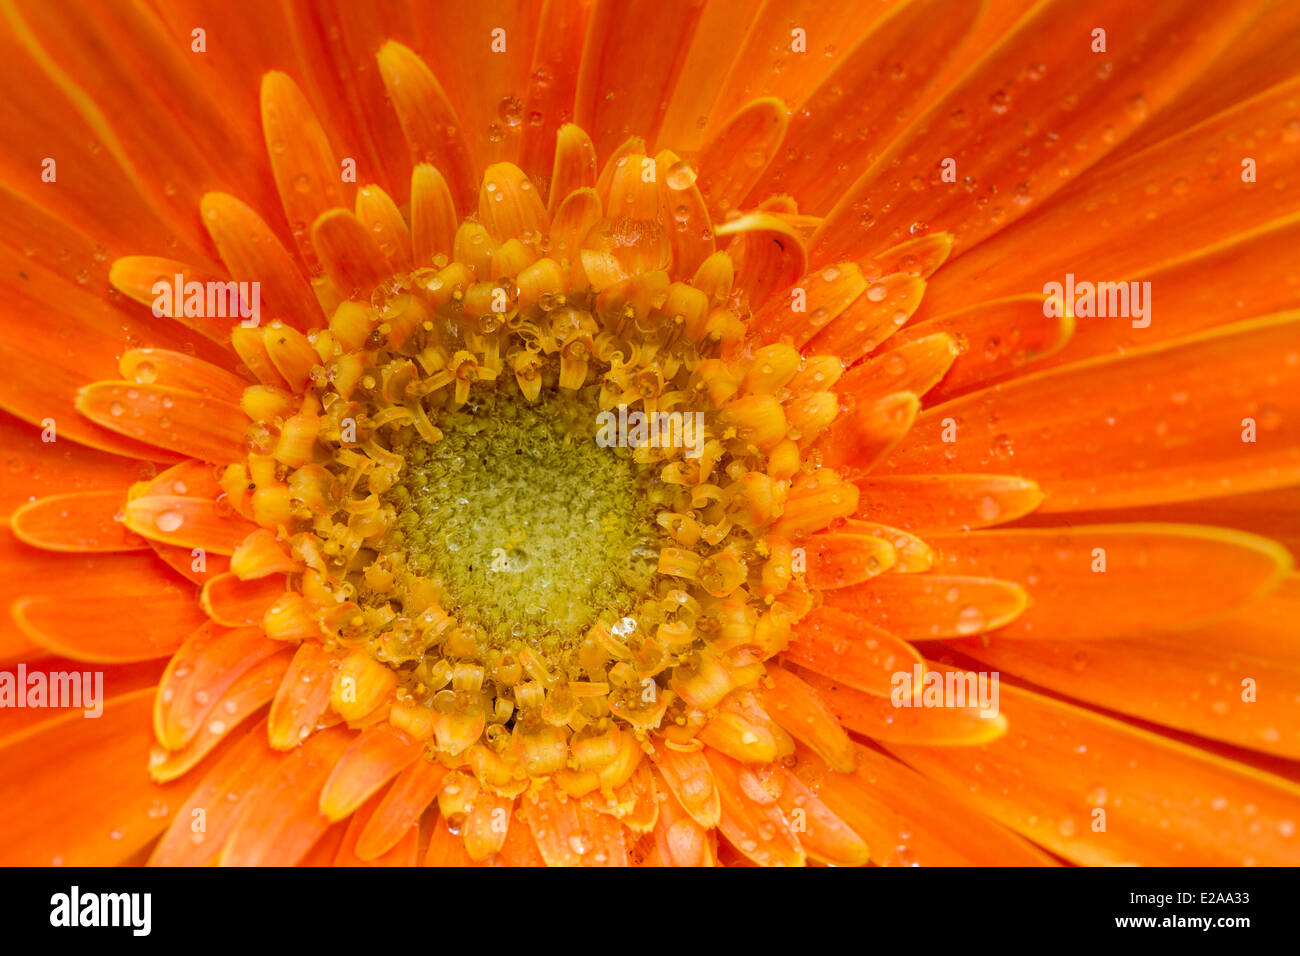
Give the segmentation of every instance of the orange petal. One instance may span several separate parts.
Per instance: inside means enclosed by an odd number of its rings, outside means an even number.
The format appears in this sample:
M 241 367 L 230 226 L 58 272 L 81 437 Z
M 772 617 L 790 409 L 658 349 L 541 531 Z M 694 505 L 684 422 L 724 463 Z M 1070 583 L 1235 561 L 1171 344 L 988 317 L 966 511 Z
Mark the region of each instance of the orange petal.
M 784 511 L 771 530 L 773 534 L 787 537 L 819 531 L 838 519 L 847 517 L 858 510 L 859 494 L 856 486 L 844 481 L 830 469 L 824 469 L 804 483 L 796 483 L 789 492 Z
M 238 375 L 189 354 L 158 348 L 138 348 L 125 351 L 119 362 L 119 371 L 124 380 L 145 384 L 156 384 L 181 389 L 234 404 L 239 403 L 249 383 Z
M 1019 617 L 998 632 L 998 638 L 1040 638 L 1054 640 L 1132 636 L 1151 630 L 1180 630 L 1219 617 L 1274 590 L 1294 564 L 1286 549 L 1266 538 L 1230 530 L 1190 525 L 1131 524 L 977 532 L 962 535 L 932 536 L 928 539 L 937 552 L 936 572 L 952 574 L 987 574 L 1023 585 L 1030 603 Z M 1079 614 L 1079 608 L 1105 608 L 1105 614 Z
M 363 860 L 356 852 L 358 840 L 369 824 L 381 801 L 381 794 L 375 793 L 348 821 L 345 833 L 332 861 L 332 866 L 416 866 L 418 861 L 419 828 L 416 823 L 409 824 L 394 845 L 386 852 Z
M 890 569 L 897 560 L 893 546 L 880 537 L 840 533 L 813 534 L 806 540 L 804 547 L 807 554 L 807 583 L 816 590 L 826 590 L 856 585 Z
M 872 280 L 897 273 L 928 279 L 946 262 L 952 252 L 953 238 L 951 234 L 942 232 L 928 234 L 902 242 L 859 262 L 863 275 Z M 930 305 L 927 297 L 926 306 Z
M 753 193 L 758 197 L 783 193 L 794 196 L 803 210 L 823 214 L 833 206 L 847 183 L 868 167 L 876 151 L 891 140 L 907 111 L 924 94 L 927 84 L 961 45 L 981 11 L 971 4 L 954 8 L 944 0 L 925 0 L 891 7 L 886 16 L 847 53 L 834 71 L 824 73 L 819 84 L 792 114 L 787 144 Z M 904 66 L 917 81 L 904 80 L 896 73 Z M 824 30 L 822 14 L 819 10 L 813 21 Z M 807 56 L 796 55 L 787 59 L 802 60 Z
M 660 864 L 668 866 L 696 867 L 713 866 L 717 864 L 716 852 L 711 828 L 705 827 L 684 810 L 671 791 L 664 794 L 660 804 L 660 810 L 653 833 Z
M 232 278 L 238 282 L 259 282 L 260 305 L 269 313 L 303 331 L 322 325 L 321 310 L 310 285 L 291 256 L 268 226 L 255 211 L 234 197 L 223 193 L 207 193 L 201 202 L 200 211 L 204 224 Z M 301 192 L 295 182 L 294 199 L 298 202 Z M 341 178 L 336 168 L 332 173 L 336 182 Z M 304 217 L 303 223 L 310 223 L 314 217 Z
M 16 537 L 27 544 L 47 550 L 83 552 L 116 552 L 148 549 L 147 543 L 116 519 L 125 499 L 125 490 L 119 491 L 89 492 L 55 495 L 34 501 L 16 510 L 10 518 L 10 528 Z
M 1300 313 L 1234 325 L 1171 343 L 1034 374 L 959 398 L 925 412 L 884 465 L 892 473 L 983 472 L 1014 455 L 1015 472 L 1038 482 L 1045 495 L 1042 509 L 1056 511 L 1175 501 L 1300 484 L 1300 406 Z M 956 442 L 943 442 L 944 421 L 957 421 Z
M 520 819 L 512 823 L 506 834 L 505 842 L 493 860 L 491 865 L 506 867 L 545 867 L 546 863 L 539 850 L 529 828 Z
M 921 403 L 918 395 L 910 391 L 902 391 L 871 401 L 865 401 L 838 416 L 827 432 L 815 445 L 824 466 L 838 469 L 851 476 L 868 472 L 898 444 L 911 428 L 920 412 Z
M 702 147 L 697 162 L 702 175 L 698 183 L 708 205 L 718 220 L 724 219 L 728 213 L 738 209 L 780 150 L 789 121 L 787 109 L 779 99 L 769 97 L 755 100 L 732 116 Z
M 150 775 L 157 781 L 166 782 L 178 778 L 187 773 L 251 715 L 270 703 L 287 670 L 292 655 L 287 649 L 262 660 L 244 671 L 217 700 L 208 713 L 213 718 L 204 723 L 197 734 L 181 749 L 169 752 L 157 749 L 149 766 Z
M 1081 864 L 1101 865 L 1130 863 L 1177 866 L 1295 865 L 1300 862 L 1300 838 L 1294 826 L 1300 815 L 1300 785 L 1099 715 L 1004 683 L 1000 693 L 1002 710 L 1011 728 L 1006 736 L 981 747 L 961 748 L 885 744 L 893 752 L 927 777 L 961 796 L 967 803 L 1055 853 Z
M 653 138 L 669 102 L 678 71 L 701 14 L 701 5 L 672 5 L 656 9 L 632 9 L 616 4 L 597 4 L 591 12 L 573 106 L 574 122 L 591 134 L 598 155 L 609 155 L 629 133 Z M 637 63 L 636 71 L 627 70 L 628 63 Z
M 573 124 L 565 124 L 557 133 L 548 210 L 553 214 L 557 213 L 561 203 L 573 192 L 582 189 L 594 189 L 597 181 L 597 157 L 591 139 L 582 128 Z
M 215 761 L 183 804 L 152 854 L 149 864 L 157 866 L 200 866 L 212 862 L 231 831 L 249 794 L 276 766 L 281 757 L 268 747 L 263 725 L 259 723 L 242 735 Z
M 267 150 L 280 199 L 300 252 L 311 262 L 312 256 L 308 232 L 311 224 L 328 209 L 352 206 L 351 187 L 344 184 L 340 166 L 312 108 L 294 81 L 283 72 L 273 71 L 262 76 L 260 96 L 262 121 Z
M 485 171 L 480 192 L 478 210 L 479 220 L 498 244 L 514 237 L 526 242 L 530 236 L 539 238 L 548 232 L 549 219 L 543 199 L 522 170 L 510 163 L 496 163 Z
M 278 750 L 290 750 L 311 735 L 327 717 L 333 679 L 339 660 L 316 641 L 304 641 L 299 647 L 272 704 L 268 722 L 268 735 L 271 745 Z
M 421 163 L 416 165 L 412 173 L 411 190 L 411 221 L 410 230 L 414 262 L 422 267 L 432 266 L 436 255 L 452 256 L 458 219 L 450 189 L 442 174 L 432 165 Z
M 800 348 L 807 344 L 816 334 L 857 302 L 868 284 L 854 263 L 843 263 L 814 271 L 803 276 L 783 293 L 774 295 L 756 312 L 750 323 L 756 338 L 763 342 L 787 341 Z
M 344 297 L 366 297 L 376 285 L 390 274 L 390 268 L 372 233 L 366 229 L 352 212 L 346 209 L 334 209 L 326 212 L 314 221 L 311 230 L 311 242 L 327 275 Z
M 884 575 L 854 587 L 824 593 L 826 604 L 867 618 L 904 640 L 923 640 L 972 635 L 1005 626 L 1021 614 L 1028 603 L 1028 595 L 1018 583 L 990 578 L 957 576 L 942 574 Z
M 158 659 L 119 665 L 97 665 L 90 670 L 84 662 L 53 656 L 34 657 L 30 656 L 23 663 L 29 676 L 39 671 L 46 675 L 47 687 L 55 687 L 61 675 L 80 670 L 91 683 L 81 685 L 94 691 L 97 674 L 103 673 L 103 700 L 108 701 L 137 691 L 156 687 L 167 662 Z M 74 691 L 68 695 L 48 696 L 44 707 L 25 707 L 7 706 L 0 709 L 0 747 L 31 733 L 45 724 L 71 714 L 83 719 L 90 701 Z M 21 679 L 15 684 L 20 698 L 25 693 Z
M 192 282 L 209 283 L 220 280 L 215 276 L 180 261 L 154 256 L 125 256 L 115 260 L 110 267 L 109 280 L 113 287 L 127 297 L 175 321 L 185 327 L 201 334 L 215 342 L 224 344 L 234 318 L 204 315 L 188 316 L 182 304 L 173 300 L 169 309 L 164 307 L 153 287 L 160 281 L 173 288 L 178 274 L 184 286 Z
M 158 688 L 152 724 L 157 739 L 166 749 L 177 750 L 186 745 L 200 733 L 208 716 L 213 714 L 221 698 L 245 672 L 284 649 L 284 645 L 268 639 L 256 628 L 229 630 L 209 624 L 199 627 L 186 639 L 172 658 Z
M 263 329 L 238 327 L 231 330 L 230 337 L 232 345 L 241 361 L 248 369 L 251 375 L 261 384 L 282 389 L 287 387 L 288 383 L 272 361 L 267 348 L 267 340 Z
M 318 837 L 310 849 L 300 858 L 294 867 L 311 868 L 321 868 L 338 866 L 357 865 L 347 859 L 337 862 L 352 821 L 348 820 L 327 827 L 323 834 Z
M 1179 93 L 1222 50 L 1247 21 L 1250 3 L 1224 3 L 1189 11 L 1171 8 L 1139 13 L 1121 0 L 1099 0 L 1084 7 L 1068 0 L 1051 0 L 1027 15 L 914 124 L 877 157 L 869 170 L 841 194 L 813 241 L 815 263 L 836 261 L 872 242 L 872 237 L 907 231 L 938 229 L 953 233 L 960 252 L 1044 204 L 1047 199 L 1118 146 Z M 1086 71 L 1070 70 L 1097 24 L 1107 23 L 1110 38 L 1128 34 L 1131 41 L 1089 56 L 1094 65 Z M 1006 197 L 998 213 L 974 203 L 960 180 L 973 181 L 984 194 Z M 941 164 L 946 157 L 955 160 L 957 182 L 944 181 Z M 864 207 L 872 213 L 870 228 L 862 229 Z M 1071 145 L 1066 164 L 1057 142 Z M 1177 38 L 1177 53 L 1169 48 L 1169 38 Z M 888 188 L 890 183 L 908 184 L 910 188 Z M 1129 28 L 1140 17 L 1143 29 Z M 887 191 L 888 203 L 877 202 Z
M 847 734 L 812 687 L 789 671 L 769 662 L 766 669 L 771 686 L 765 689 L 762 696 L 764 706 L 778 724 L 797 740 L 801 741 L 838 770 L 847 771 L 853 768 L 852 744 Z
M 811 0 L 788 0 L 779 5 L 763 5 L 756 10 L 748 3 L 743 14 L 733 13 L 733 23 L 745 24 L 747 31 L 710 112 L 712 121 L 720 123 L 755 96 L 764 95 L 776 96 L 792 106 L 802 103 L 823 80 L 826 75 L 845 60 L 858 42 L 888 11 L 887 7 L 864 4 L 829 5 Z M 792 54 L 792 26 L 816 25 L 816 33 L 835 41 L 813 55 Z M 813 32 L 809 30 L 808 42 L 813 42 Z
M 358 220 L 374 237 L 392 272 L 401 274 L 412 269 L 412 234 L 393 199 L 378 186 L 369 185 L 359 188 L 356 198 L 355 213 Z M 416 191 L 413 183 L 412 190 L 412 210 L 415 208 L 414 196 Z
M 295 864 L 328 828 L 331 822 L 318 809 L 319 792 L 333 767 L 355 737 L 355 733 L 336 727 L 315 734 L 279 762 L 274 769 L 242 802 L 242 811 L 220 855 L 220 864 L 224 866 L 283 866 Z
M 472 860 L 466 851 L 464 841 L 458 833 L 452 833 L 445 819 L 440 816 L 433 822 L 428 845 L 423 863 L 424 867 L 469 867 L 481 865 Z
M 953 795 L 896 760 L 860 745 L 856 753 L 857 769 L 851 774 L 836 774 L 811 752 L 800 750 L 795 772 L 839 818 L 845 822 L 872 847 L 872 861 L 878 866 L 1034 866 L 1053 865 L 1049 856 Z
M 662 150 L 655 156 L 656 176 L 660 191 L 660 208 L 672 218 L 673 226 L 668 231 L 672 252 L 672 264 L 675 275 L 693 275 L 700 266 L 715 250 L 715 241 L 712 223 L 704 198 L 700 191 L 694 169 L 671 150 Z
M 1065 346 L 1076 328 L 1075 320 L 1069 316 L 1044 316 L 1044 295 L 1033 294 L 985 303 L 934 318 L 916 322 L 901 331 L 887 342 L 883 353 L 871 361 L 888 364 L 896 355 L 905 358 L 929 338 L 943 332 L 965 345 L 960 350 L 954 349 L 955 361 L 950 360 L 942 378 L 927 395 L 928 404 L 934 404 L 1017 375 L 1024 367 L 1054 354 Z
M 200 593 L 200 602 L 204 610 L 214 622 L 230 627 L 240 627 L 260 624 L 265 613 L 286 590 L 285 578 L 279 575 L 242 582 L 233 572 L 211 578 L 205 583 Z
M 231 511 L 228 507 L 211 498 L 158 494 L 147 494 L 127 502 L 124 509 L 125 527 L 146 538 L 186 549 L 200 548 L 213 554 L 230 555 L 244 538 L 256 529 L 255 525 Z
M 211 578 L 229 572 L 229 558 L 218 554 L 209 554 L 199 549 L 184 548 L 152 541 L 148 541 L 157 556 L 171 568 L 193 584 L 201 585 Z
M 865 291 L 843 312 L 812 338 L 804 349 L 805 353 L 838 355 L 848 365 L 872 352 L 891 335 L 904 325 L 919 305 L 925 292 L 926 281 L 918 276 L 894 273 L 868 283 Z
M 134 596 L 152 595 L 160 589 L 176 586 L 176 579 L 164 564 L 148 553 L 129 553 L 108 555 L 59 553 L 35 548 L 22 542 L 6 529 L 0 531 L 0 610 L 9 611 L 18 600 L 32 597 L 49 598 L 55 604 L 86 599 L 87 589 L 106 594 L 125 592 Z M 31 655 L 38 646 L 15 627 L 0 627 L 0 661 L 20 659 Z M 87 635 L 74 635 L 76 646 L 82 646 Z M 185 595 L 184 603 L 191 604 L 191 596 Z
M 152 463 L 100 452 L 71 440 L 54 445 L 41 440 L 42 429 L 0 410 L 0 443 L 7 451 L 7 474 L 4 482 L 0 484 L 0 514 L 10 514 L 17 508 L 41 496 L 52 487 L 74 492 L 114 491 L 128 487 L 132 482 L 149 478 L 157 469 Z
M 868 844 L 843 820 L 833 811 L 798 776 L 779 766 L 773 769 L 774 782 L 779 789 L 778 802 L 783 812 L 792 822 L 792 829 L 797 833 L 800 844 L 810 857 L 836 866 L 864 866 L 870 859 Z
M 462 126 L 451 103 L 438 80 L 418 56 L 402 44 L 390 41 L 379 50 L 377 58 L 381 75 L 411 152 L 413 164 L 430 163 L 445 176 L 458 209 L 463 211 L 472 207 L 476 189 L 476 180 L 469 154 L 462 136 Z
M 421 742 L 384 722 L 364 729 L 340 759 L 327 780 L 320 795 L 320 811 L 333 821 L 341 820 L 354 812 L 394 776 L 418 759 L 425 747 Z
M 708 762 L 701 751 L 685 752 L 659 747 L 652 756 L 661 779 L 687 814 L 705 831 L 716 826 L 720 817 L 720 800 Z
M 482 789 L 478 795 L 461 828 L 468 856 L 477 862 L 485 861 L 495 856 L 503 847 L 512 821 L 512 813 L 515 801 L 513 797 L 503 797 Z
M 732 238 L 727 250 L 735 265 L 735 286 L 746 298 L 752 310 L 759 311 L 773 294 L 790 287 L 807 269 L 807 257 L 803 242 L 792 228 L 768 213 L 754 212 L 732 219 L 716 227 L 715 234 Z
M 954 262 L 935 279 L 933 307 L 946 312 L 980 300 L 1042 290 L 1045 281 L 1064 281 L 1066 272 L 1075 272 L 1081 281 L 1127 280 L 1195 251 L 1207 250 L 1298 210 L 1295 198 L 1278 182 L 1293 182 L 1300 169 L 1300 144 L 1284 132 L 1286 117 L 1293 115 L 1300 81 L 1293 76 L 1251 99 L 1236 102 L 1219 115 L 1177 130 L 1177 134 L 1143 151 L 1108 164 L 1047 204 L 1036 216 L 1017 224 Z M 1175 301 L 1192 293 L 1175 288 L 1176 275 L 1159 283 L 1159 309 L 1177 329 L 1185 322 Z M 1244 183 L 1242 162 L 1249 155 L 1261 172 L 1258 183 Z M 1093 220 L 1099 229 L 1070 229 L 1067 224 Z M 1125 236 L 1124 243 L 1111 242 L 1113 236 Z M 1088 275 L 1080 274 L 1081 263 L 1087 263 Z M 1092 324 L 1118 325 L 1093 318 Z
M 761 865 L 803 866 L 806 860 L 798 838 L 778 803 L 775 795 L 766 788 L 762 779 L 752 770 L 707 747 L 704 753 L 717 784 L 721 802 L 721 813 L 718 828 L 731 844 L 749 859 Z
M 144 772 L 150 745 L 147 727 L 153 689 L 143 689 L 107 701 L 99 719 L 84 719 L 79 712 L 52 721 L 0 747 L 0 799 L 21 825 L 8 827 L 0 851 L 0 862 L 7 866 L 103 866 L 121 863 L 149 844 L 163 829 L 193 782 L 158 785 Z
M 900 346 L 897 337 L 891 339 L 889 351 L 868 359 L 846 373 L 836 385 L 836 392 L 853 402 L 874 401 L 885 395 L 905 391 L 924 397 L 943 379 L 960 354 L 956 339 L 949 334 L 939 332 L 914 339 Z
M 926 542 L 914 535 L 888 525 L 853 519 L 849 519 L 838 529 L 846 533 L 878 536 L 887 541 L 894 547 L 897 561 L 890 571 L 897 573 L 914 573 L 930 570 L 933 565 L 934 557 L 933 552 Z
M 1008 718 L 1000 713 L 982 714 L 979 706 L 947 706 L 929 707 L 916 703 L 911 706 L 897 705 L 891 700 L 859 691 L 828 677 L 803 670 L 800 675 L 820 696 L 838 720 L 847 728 L 877 741 L 946 749 L 973 748 L 999 738 L 1007 732 Z M 905 685 L 900 684 L 899 701 L 906 701 Z M 999 699 L 1006 687 L 999 685 Z M 923 673 L 934 669 L 927 665 Z
M 911 671 L 914 665 L 921 662 L 920 654 L 908 643 L 856 616 L 835 608 L 823 606 L 816 608 L 798 622 L 794 629 L 795 638 L 783 652 L 784 657 L 803 667 L 810 669 L 856 689 L 878 696 L 890 696 L 893 676 L 898 671 Z
M 562 121 L 574 101 L 587 21 L 592 6 L 579 0 L 554 0 L 547 5 L 538 25 L 527 92 L 522 106 L 526 119 L 522 132 L 519 164 L 529 176 L 541 183 L 549 173 L 552 177 L 550 211 L 555 212 L 557 191 L 561 197 L 570 190 L 572 181 L 562 170 L 571 170 L 569 149 L 564 140 L 578 128 Z M 592 179 L 582 186 L 594 185 L 594 151 L 586 134 L 581 132 L 592 163 Z
M 1293 310 L 1300 305 L 1300 293 L 1288 283 L 1277 281 L 1289 265 L 1288 251 L 1300 241 L 1300 212 L 1232 236 L 1209 249 L 1173 252 L 1174 258 L 1146 271 L 1124 273 L 1129 281 L 1151 282 L 1151 289 L 1160 289 L 1160 321 L 1143 328 L 1134 328 L 1131 321 L 1120 319 L 1075 321 L 1073 333 L 1060 349 L 1036 361 L 1035 371 L 1067 364 L 1098 355 L 1117 353 L 1180 337 L 1250 317 Z
M 971 529 L 1011 521 L 1032 511 L 1042 502 L 1042 495 L 1036 483 L 1022 478 L 998 475 L 959 474 L 948 476 L 914 476 L 892 477 L 874 476 L 857 481 L 860 494 L 857 516 L 870 521 L 882 522 L 920 533 Z
M 115 432 L 192 457 L 220 464 L 238 460 L 245 454 L 244 432 L 250 421 L 237 405 L 169 387 L 121 382 L 103 381 L 82 387 L 76 394 L 76 409 L 95 422 Z
M 417 824 L 420 817 L 434 800 L 448 771 L 446 766 L 429 760 L 417 759 L 398 774 L 380 801 L 357 840 L 354 852 L 363 860 L 372 859 L 392 849 L 406 832 Z
M 547 866 L 627 866 L 627 853 L 623 827 L 616 819 L 591 809 L 583 801 L 567 797 L 549 781 L 520 797 L 520 813 L 530 829 Z
M 156 582 L 151 590 L 96 593 L 86 579 L 80 579 L 78 596 L 33 596 L 18 600 L 11 608 L 18 628 L 34 642 L 52 653 L 88 661 L 121 663 L 167 656 L 179 646 L 183 638 L 203 622 L 191 589 L 155 573 L 149 576 Z M 141 606 L 148 607 L 148 615 L 140 616 Z M 115 556 L 112 563 L 119 564 L 123 558 Z M 97 586 L 110 585 L 107 577 Z M 113 568 L 115 578 L 119 568 Z

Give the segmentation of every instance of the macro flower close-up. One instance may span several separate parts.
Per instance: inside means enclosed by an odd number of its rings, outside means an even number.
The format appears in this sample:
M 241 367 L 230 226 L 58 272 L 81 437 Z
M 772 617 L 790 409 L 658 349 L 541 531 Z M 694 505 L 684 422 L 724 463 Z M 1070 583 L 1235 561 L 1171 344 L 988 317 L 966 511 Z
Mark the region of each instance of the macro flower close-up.
M 1300 144 L 1300 4 L 1289 0 L 183 0 L 15 0 L 1 4 L 0 273 L 0 864 L 27 866 L 1241 866 L 1300 865 Z

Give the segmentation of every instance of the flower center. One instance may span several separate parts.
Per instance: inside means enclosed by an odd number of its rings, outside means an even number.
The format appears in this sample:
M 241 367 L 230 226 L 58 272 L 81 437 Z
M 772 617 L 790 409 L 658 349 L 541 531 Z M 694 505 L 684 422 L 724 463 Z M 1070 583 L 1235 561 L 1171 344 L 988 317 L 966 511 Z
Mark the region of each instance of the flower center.
M 400 437 L 391 448 L 406 460 L 399 481 L 385 496 L 395 509 L 396 523 L 380 549 L 405 549 L 409 570 L 432 577 L 443 587 L 443 607 L 463 625 L 479 631 L 487 648 L 514 653 L 530 646 L 561 671 L 578 677 L 575 646 L 600 611 L 624 618 L 647 591 L 659 560 L 658 533 L 650 493 L 654 476 L 625 449 L 597 444 L 598 389 L 591 385 L 577 392 L 543 393 L 535 403 L 526 401 L 514 381 L 473 393 L 464 406 L 442 410 L 432 421 L 445 437 L 431 444 L 413 434 Z
M 522 177 L 512 166 L 489 169 L 479 214 L 497 231 L 471 220 L 458 224 L 451 255 L 347 294 L 332 307 L 328 327 L 305 335 L 278 323 L 232 336 L 241 357 L 265 379 L 244 394 L 250 455 L 222 472 L 222 487 L 237 510 L 266 529 L 231 564 L 246 579 L 292 565 L 292 588 L 267 611 L 261 624 L 272 638 L 323 643 L 335 663 L 330 706 L 354 727 L 383 719 L 426 743 L 438 758 L 503 794 L 550 776 L 575 795 L 626 780 L 653 736 L 687 750 L 706 726 L 747 739 L 745 702 L 765 675 L 763 662 L 788 646 L 793 625 L 816 601 L 804 578 L 803 541 L 856 509 L 857 489 L 822 462 L 817 441 L 841 409 L 830 387 L 843 369 L 836 358 L 803 355 L 788 342 L 760 347 L 745 339 L 746 296 L 734 289 L 732 263 L 724 252 L 708 256 L 687 280 L 665 270 L 662 229 L 627 229 L 598 212 L 630 206 L 622 192 L 660 187 L 624 173 L 644 167 L 643 156 L 618 161 L 608 198 L 579 189 L 562 205 L 548 236 L 528 228 L 503 239 L 502 224 L 546 219 L 530 189 L 511 192 L 511 217 L 493 213 L 501 187 Z

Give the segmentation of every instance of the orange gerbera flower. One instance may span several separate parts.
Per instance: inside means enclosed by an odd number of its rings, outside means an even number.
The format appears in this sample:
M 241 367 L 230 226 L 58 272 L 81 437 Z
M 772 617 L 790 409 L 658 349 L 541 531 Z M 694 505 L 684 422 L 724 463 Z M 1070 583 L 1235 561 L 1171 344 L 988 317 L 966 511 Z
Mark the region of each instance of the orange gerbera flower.
M 1300 586 L 1289 550 L 1300 541 L 1300 75 L 1300 4 L 1234 1 L 663 2 L 100 3 L 71 17 L 43 1 L 4 6 L 4 280 L 0 391 L 6 452 L 0 651 L 0 861 L 45 864 L 801 864 L 1300 863 Z

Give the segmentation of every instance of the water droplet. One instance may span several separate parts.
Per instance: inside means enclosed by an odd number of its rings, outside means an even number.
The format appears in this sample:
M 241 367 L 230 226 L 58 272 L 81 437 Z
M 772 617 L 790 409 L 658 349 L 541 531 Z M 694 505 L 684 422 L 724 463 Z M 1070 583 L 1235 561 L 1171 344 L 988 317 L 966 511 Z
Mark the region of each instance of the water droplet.
M 502 121 L 507 127 L 514 128 L 520 126 L 522 122 L 523 110 L 520 101 L 514 97 L 507 94 L 499 103 L 498 112 Z
M 176 511 L 166 511 L 158 514 L 155 519 L 155 525 L 160 531 L 167 532 L 173 532 L 179 529 L 183 524 L 184 520 L 182 514 Z
M 686 161 L 678 161 L 669 168 L 665 177 L 668 187 L 674 190 L 684 190 L 689 188 L 697 182 L 697 173 Z M 678 207 L 684 210 L 686 207 Z
M 978 607 L 972 605 L 963 608 L 959 613 L 956 624 L 956 629 L 959 634 L 966 635 L 978 633 L 984 626 L 984 615 Z

